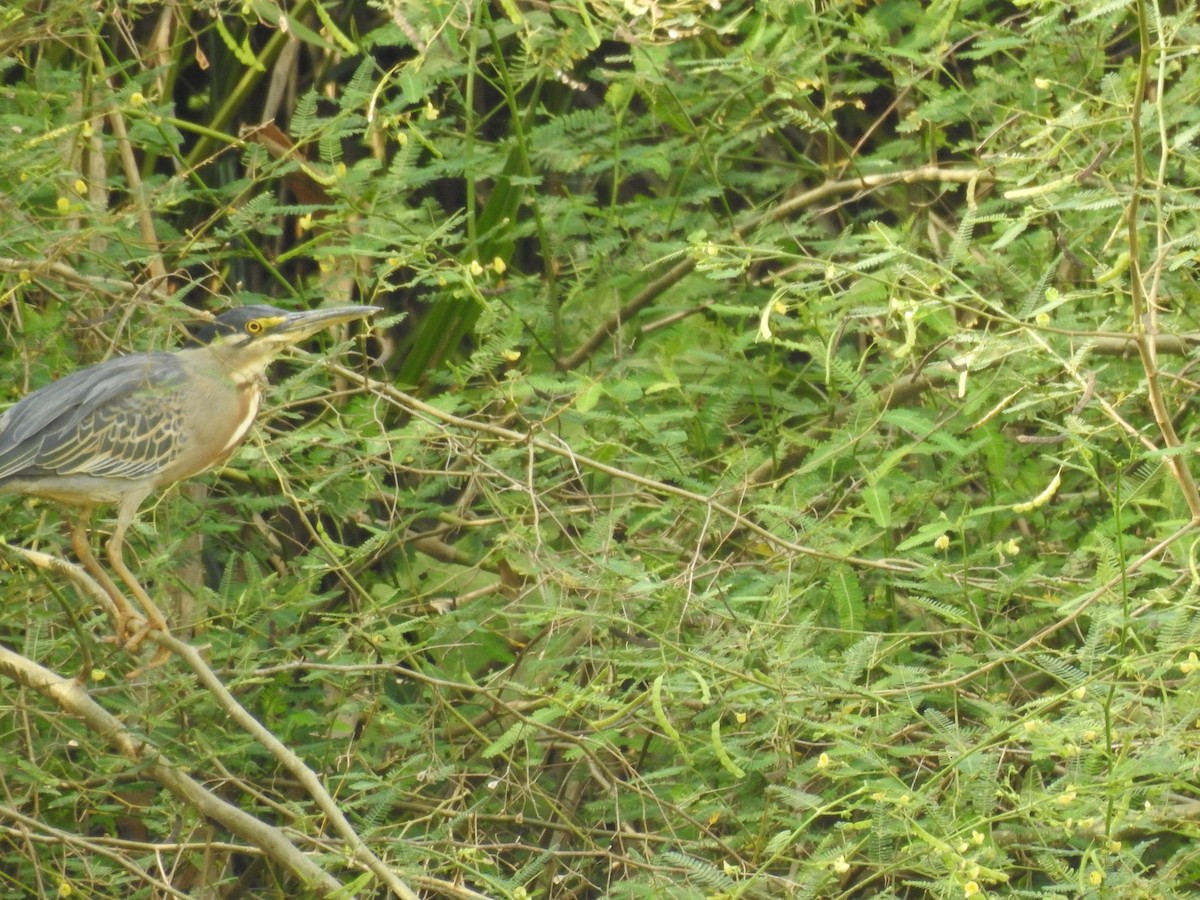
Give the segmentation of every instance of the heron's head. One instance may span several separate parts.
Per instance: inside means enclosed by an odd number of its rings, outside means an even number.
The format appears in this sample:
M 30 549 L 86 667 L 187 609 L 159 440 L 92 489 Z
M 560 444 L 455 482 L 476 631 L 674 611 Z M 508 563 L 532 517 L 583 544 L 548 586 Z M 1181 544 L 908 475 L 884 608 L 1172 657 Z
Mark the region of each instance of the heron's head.
M 274 357 L 288 347 L 326 328 L 354 320 L 371 316 L 381 311 L 381 307 L 352 305 L 291 312 L 268 305 L 245 305 L 224 312 L 195 332 L 195 344 L 212 347 L 227 365 L 240 372 L 261 372 Z

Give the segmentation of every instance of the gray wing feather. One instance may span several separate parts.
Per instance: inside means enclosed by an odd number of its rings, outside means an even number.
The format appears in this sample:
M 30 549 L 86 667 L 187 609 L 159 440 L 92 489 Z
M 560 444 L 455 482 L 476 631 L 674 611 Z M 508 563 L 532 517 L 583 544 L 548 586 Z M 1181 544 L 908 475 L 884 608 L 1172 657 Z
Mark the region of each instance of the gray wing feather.
M 140 353 L 114 359 L 72 374 L 30 394 L 0 416 L 0 480 L 72 475 L 137 478 L 153 475 L 176 457 L 182 416 L 180 403 L 185 374 L 175 355 L 167 353 Z

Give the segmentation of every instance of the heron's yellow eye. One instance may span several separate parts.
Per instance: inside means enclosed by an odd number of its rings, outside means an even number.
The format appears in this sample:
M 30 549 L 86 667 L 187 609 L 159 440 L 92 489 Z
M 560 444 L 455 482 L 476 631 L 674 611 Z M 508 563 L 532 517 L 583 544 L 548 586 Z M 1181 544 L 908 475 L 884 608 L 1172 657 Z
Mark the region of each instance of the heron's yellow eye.
M 262 321 L 257 319 L 248 321 L 245 326 L 247 332 L 252 335 L 256 335 L 262 332 L 264 326 Z

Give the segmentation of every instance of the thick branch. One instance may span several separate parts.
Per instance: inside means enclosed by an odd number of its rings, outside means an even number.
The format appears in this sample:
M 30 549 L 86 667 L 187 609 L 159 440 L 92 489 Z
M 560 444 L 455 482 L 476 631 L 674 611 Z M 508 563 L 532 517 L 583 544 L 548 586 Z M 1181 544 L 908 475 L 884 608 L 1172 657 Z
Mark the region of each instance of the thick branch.
M 144 738 L 133 733 L 119 720 L 96 703 L 78 681 L 65 678 L 0 645 L 0 673 L 19 684 L 44 696 L 65 712 L 78 719 L 177 798 L 247 842 L 261 849 L 267 857 L 300 879 L 307 890 L 318 896 L 328 896 L 342 889 L 342 885 L 290 842 L 281 830 L 259 820 L 214 795 L 185 773 Z
M 239 703 L 206 663 L 195 648 L 171 635 L 155 631 L 150 633 L 149 639 L 169 649 L 189 666 L 224 711 L 261 744 L 292 774 L 319 806 L 339 836 L 349 845 L 355 858 L 373 873 L 394 893 L 405 900 L 417 900 L 417 895 L 378 857 L 373 853 L 353 828 L 314 771 L 307 766 L 301 758 L 280 741 Z
M 353 852 L 354 857 L 373 873 L 397 896 L 405 900 L 417 900 L 416 894 L 373 853 L 353 828 L 315 773 L 238 702 L 193 647 L 169 634 L 151 630 L 148 639 L 168 649 L 185 661 L 223 710 L 270 752 L 303 786 Z M 0 545 L 17 552 L 34 565 L 68 577 L 84 592 L 100 601 L 105 594 L 89 575 L 78 566 L 47 554 L 9 545 L 0 540 Z M 177 796 L 195 804 L 199 810 L 224 824 L 228 823 L 200 806 L 200 799 L 188 785 L 172 786 L 160 781 Z M 86 697 L 77 683 L 48 672 L 46 673 L 64 684 L 73 685 Z M 139 758 L 139 749 L 131 746 L 121 751 L 131 758 Z M 88 698 L 88 702 L 104 715 L 109 715 Z M 235 834 L 244 835 L 227 825 Z M 264 845 L 263 850 L 270 856 L 270 852 Z

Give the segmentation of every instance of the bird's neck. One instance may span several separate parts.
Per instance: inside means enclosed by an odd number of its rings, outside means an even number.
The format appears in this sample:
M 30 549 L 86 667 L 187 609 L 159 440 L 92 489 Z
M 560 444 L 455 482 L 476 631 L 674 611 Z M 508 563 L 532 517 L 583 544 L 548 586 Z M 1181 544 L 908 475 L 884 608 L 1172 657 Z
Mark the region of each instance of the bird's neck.
M 252 354 L 245 351 L 218 345 L 210 345 L 183 351 L 188 354 L 194 354 L 193 361 L 196 368 L 227 380 L 240 387 L 247 387 L 257 389 L 264 383 L 266 370 L 274 354 Z

